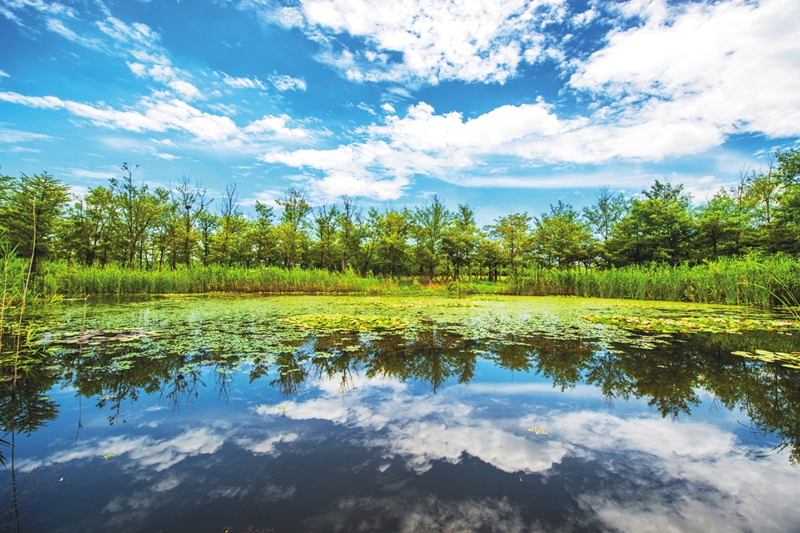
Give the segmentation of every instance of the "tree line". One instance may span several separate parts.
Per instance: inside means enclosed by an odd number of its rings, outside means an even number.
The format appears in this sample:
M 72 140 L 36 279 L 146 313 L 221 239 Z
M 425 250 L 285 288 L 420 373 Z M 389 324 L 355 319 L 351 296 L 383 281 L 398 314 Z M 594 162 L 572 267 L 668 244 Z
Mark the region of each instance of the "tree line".
M 253 216 L 245 215 L 234 184 L 228 186 L 215 207 L 202 187 L 184 176 L 174 187 L 152 189 L 136 180 L 136 166 L 125 163 L 108 185 L 91 188 L 83 198 L 72 199 L 67 186 L 46 172 L 40 175 L 0 176 L 0 225 L 5 248 L 32 260 L 34 269 L 43 261 L 61 261 L 87 267 L 119 266 L 145 270 L 212 265 L 256 267 L 311 268 L 374 275 L 459 279 L 464 277 L 496 280 L 502 276 L 514 276 L 534 265 L 543 268 L 606 268 L 649 263 L 688 264 L 750 254 L 800 253 L 800 148 L 775 152 L 764 171 L 741 170 L 736 187 L 721 189 L 697 207 L 682 186 L 658 179 L 637 198 L 628 198 L 603 186 L 596 195 L 594 204 L 579 211 L 560 200 L 538 216 L 520 212 L 497 218 L 493 223 L 479 228 L 470 205 L 459 205 L 451 212 L 437 195 L 424 205 L 411 208 L 362 208 L 354 197 L 344 197 L 337 203 L 312 207 L 302 192 L 291 188 L 277 203 L 282 208 L 277 215 L 272 207 L 256 201 Z

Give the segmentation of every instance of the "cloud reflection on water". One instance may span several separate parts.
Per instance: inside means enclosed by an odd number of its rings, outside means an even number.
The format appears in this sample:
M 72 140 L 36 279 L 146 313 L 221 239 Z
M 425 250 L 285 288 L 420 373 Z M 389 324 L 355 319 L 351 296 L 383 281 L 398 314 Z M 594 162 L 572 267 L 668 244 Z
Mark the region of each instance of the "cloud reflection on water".
M 548 408 L 533 404 L 548 392 L 539 383 L 513 386 L 472 385 L 467 390 L 459 386 L 441 389 L 440 394 L 417 396 L 410 385 L 388 380 L 374 382 L 355 376 L 350 390 L 342 394 L 338 377 L 320 380 L 315 396 L 282 403 L 285 410 L 278 411 L 275 406 L 260 405 L 255 412 L 269 418 L 279 413 L 295 421 L 322 419 L 360 433 L 361 445 L 382 450 L 384 458 L 401 457 L 409 470 L 423 475 L 439 460 L 458 465 L 466 456 L 475 457 L 504 472 L 541 473 L 546 477 L 560 475 L 558 466 L 567 458 L 577 458 L 605 481 L 595 486 L 576 487 L 573 496 L 583 510 L 609 528 L 624 531 L 787 531 L 800 524 L 800 509 L 789 501 L 800 488 L 797 472 L 782 453 L 754 459 L 756 449 L 738 442 L 734 434 L 720 427 L 691 419 L 675 420 L 652 414 L 620 416 L 611 412 L 580 409 Z M 563 401 L 581 401 L 592 388 L 566 392 Z M 487 395 L 511 407 L 507 409 L 487 409 Z M 533 425 L 546 428 L 550 435 L 536 435 L 526 430 Z M 403 519 L 403 531 L 413 522 L 412 513 Z M 389 505 L 370 500 L 363 505 Z M 429 516 L 424 520 L 442 523 Z M 514 403 L 525 408 L 514 410 Z

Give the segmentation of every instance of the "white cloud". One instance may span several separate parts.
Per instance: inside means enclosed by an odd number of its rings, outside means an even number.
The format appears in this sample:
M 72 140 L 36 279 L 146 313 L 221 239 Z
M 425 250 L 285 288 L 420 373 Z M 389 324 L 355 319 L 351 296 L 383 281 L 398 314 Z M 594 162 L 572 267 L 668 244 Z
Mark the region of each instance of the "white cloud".
M 640 0 L 622 5 L 623 15 L 643 17 L 644 23 L 631 29 L 611 31 L 607 45 L 579 64 L 569 83 L 577 89 L 613 99 L 621 99 L 626 109 L 625 118 L 652 125 L 651 133 L 666 125 L 676 126 L 675 141 L 685 132 L 690 137 L 683 144 L 695 141 L 706 147 L 720 142 L 722 135 L 738 132 L 762 133 L 774 137 L 800 135 L 800 93 L 796 89 L 795 80 L 800 79 L 800 27 L 794 22 L 800 18 L 800 3 L 793 0 L 764 0 L 757 3 L 735 0 L 710 4 L 692 3 L 672 6 L 664 0 Z
M 212 428 L 203 427 L 195 429 L 188 429 L 172 438 L 160 440 L 147 436 L 133 438 L 120 436 L 97 440 L 90 440 L 75 447 L 57 452 L 45 460 L 31 460 L 25 468 L 32 469 L 40 464 L 61 463 L 89 459 L 98 459 L 108 454 L 115 456 L 123 456 L 138 468 L 151 468 L 158 472 L 165 470 L 191 456 L 213 454 L 225 443 L 225 438 Z
M 155 48 L 160 39 L 160 35 L 145 24 L 135 22 L 129 25 L 114 17 L 109 16 L 103 21 L 97 21 L 96 24 L 100 31 L 111 38 L 118 43 L 132 44 L 147 48 Z
M 0 143 L 12 144 L 21 143 L 44 140 L 50 140 L 54 138 L 45 134 L 29 132 L 6 128 L 0 126 Z
M 67 39 L 87 48 L 98 50 L 104 50 L 105 47 L 102 41 L 94 38 L 81 35 L 69 28 L 60 20 L 53 18 L 47 20 L 47 28 L 51 31 L 60 35 Z
M 300 78 L 296 78 L 286 75 L 276 75 L 274 76 L 270 76 L 269 80 L 278 91 L 283 92 L 291 90 L 296 90 L 305 91 L 307 88 L 305 80 Z
M 390 104 L 389 103 L 385 103 L 381 105 L 381 109 L 388 113 L 394 114 L 396 111 L 394 107 Z
M 293 420 L 327 420 L 348 430 L 348 439 L 378 450 L 386 463 L 400 457 L 411 472 L 423 473 L 436 462 L 460 463 L 467 454 L 502 471 L 560 475 L 551 469 L 566 458 L 582 463 L 605 477 L 602 486 L 577 486 L 567 489 L 581 507 L 581 515 L 602 522 L 607 528 L 626 532 L 651 531 L 788 531 L 800 522 L 800 509 L 774 494 L 795 494 L 797 485 L 796 473 L 784 453 L 753 459 L 753 448 L 740 442 L 731 430 L 695 420 L 674 420 L 656 415 L 617 415 L 610 412 L 552 408 L 556 405 L 572 406 L 584 399 L 596 400 L 598 390 L 587 385 L 563 393 L 542 382 L 512 385 L 474 384 L 467 390 L 459 386 L 446 387 L 434 395 L 420 396 L 408 385 L 392 379 L 374 380 L 352 375 L 349 390 L 341 391 L 341 375 L 318 380 L 318 393 L 274 406 L 259 406 L 257 413 L 265 417 L 284 416 Z M 500 404 L 517 403 L 523 394 L 528 414 L 520 416 L 518 409 L 482 409 L 490 399 Z M 549 435 L 537 435 L 527 430 L 532 426 L 543 427 Z M 354 502 L 339 508 L 360 508 L 370 502 Z M 407 514 L 413 514 L 406 505 L 401 508 Z
M 65 102 L 58 98 L 51 96 L 39 97 L 35 96 L 31 97 L 22 95 L 14 92 L 0 92 L 0 100 L 12 103 L 20 104 L 29 107 L 47 109 L 60 109 L 65 107 Z
M 287 127 L 287 123 L 291 121 L 290 116 L 285 115 L 275 116 L 266 115 L 262 118 L 251 123 L 242 130 L 246 133 L 257 136 L 267 133 L 270 138 L 285 139 L 299 139 L 306 138 L 310 133 L 302 128 L 293 128 Z
M 238 445 L 256 455 L 277 455 L 276 446 L 281 443 L 290 443 L 298 440 L 298 435 L 294 433 L 287 433 L 269 436 L 263 439 L 258 440 L 251 437 L 240 439 L 237 442 Z
M 224 73 L 223 81 L 228 85 L 235 88 L 255 89 L 259 89 L 264 90 L 265 88 L 264 84 L 256 78 L 240 77 L 232 77 Z
M 4 71 L 2 70 L 0 70 L 0 78 L 5 77 L 10 77 L 10 75 Z
M 137 132 L 152 132 L 181 131 L 189 134 L 199 141 L 239 145 L 245 142 L 251 143 L 268 140 L 298 140 L 310 136 L 310 132 L 302 128 L 292 128 L 286 125 L 291 120 L 286 114 L 278 117 L 266 116 L 240 129 L 230 117 L 211 114 L 200 110 L 181 100 L 160 95 L 142 98 L 133 109 L 120 110 L 104 105 L 93 105 L 66 100 L 50 96 L 42 97 L 25 96 L 12 92 L 0 92 L 0 100 L 35 108 L 52 109 L 65 109 L 73 115 L 88 120 L 98 126 Z M 161 157 L 169 158 L 174 157 L 163 153 Z
M 289 27 L 303 26 L 309 36 L 328 45 L 328 50 L 319 55 L 320 59 L 337 67 L 350 79 L 356 81 L 415 80 L 436 85 L 441 80 L 459 80 L 475 82 L 503 82 L 515 75 L 522 61 L 535 62 L 540 58 L 545 37 L 540 30 L 550 22 L 563 20 L 566 3 L 562 0 L 499 0 L 494 2 L 434 0 L 302 0 L 297 7 L 272 9 L 266 16 L 267 21 Z M 355 55 L 334 46 L 335 35 L 346 34 L 362 40 L 367 48 Z M 391 59 L 390 53 L 403 54 L 400 62 Z

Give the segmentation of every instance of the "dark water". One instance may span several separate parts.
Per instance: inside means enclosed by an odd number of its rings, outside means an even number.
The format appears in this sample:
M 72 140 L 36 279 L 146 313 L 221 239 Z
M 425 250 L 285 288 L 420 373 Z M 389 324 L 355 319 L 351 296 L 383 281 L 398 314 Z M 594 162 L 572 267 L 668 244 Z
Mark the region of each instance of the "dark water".
M 9 466 L 2 473 L 2 528 L 28 532 L 156 531 L 263 532 L 393 531 L 800 531 L 800 470 L 794 466 L 800 437 L 800 372 L 729 354 L 740 349 L 800 350 L 796 339 L 767 332 L 732 335 L 639 336 L 580 321 L 581 314 L 625 307 L 630 303 L 545 299 L 511 299 L 477 302 L 474 306 L 447 308 L 447 301 L 280 298 L 247 299 L 201 298 L 67 308 L 56 317 L 39 343 L 47 361 L 2 384 L 2 424 L 9 446 L 0 448 Z M 312 332 L 284 325 L 280 317 L 316 312 L 409 317 L 408 329 L 380 332 Z M 668 305 L 660 313 L 684 314 L 688 308 Z

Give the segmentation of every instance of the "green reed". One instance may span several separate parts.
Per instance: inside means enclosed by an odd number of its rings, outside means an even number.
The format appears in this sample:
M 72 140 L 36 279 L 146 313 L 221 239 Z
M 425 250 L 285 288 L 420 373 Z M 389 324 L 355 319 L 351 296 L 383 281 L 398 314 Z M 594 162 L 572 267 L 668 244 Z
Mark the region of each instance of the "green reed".
M 153 294 L 176 293 L 232 292 L 253 293 L 257 292 L 274 293 L 376 293 L 390 291 L 397 286 L 393 281 L 376 278 L 363 278 L 352 272 L 342 273 L 321 270 L 283 269 L 274 267 L 260 268 L 227 267 L 216 266 L 155 270 L 128 269 L 115 266 L 108 266 L 104 268 L 89 268 L 69 266 L 63 263 L 52 263 L 44 267 L 40 286 L 45 294 L 55 293 L 73 295 L 102 294 Z
M 777 256 L 727 259 L 692 266 L 657 264 L 605 269 L 576 268 L 567 270 L 531 268 L 516 278 L 493 282 L 478 280 L 463 280 L 456 282 L 420 283 L 413 278 L 401 280 L 377 277 L 362 277 L 351 271 L 344 273 L 316 270 L 211 266 L 156 270 L 138 270 L 113 266 L 87 268 L 58 263 L 43 264 L 37 283 L 38 295 L 149 294 L 221 292 L 322 294 L 326 293 L 471 295 L 476 294 L 571 295 L 590 297 L 681 301 L 748 305 L 766 308 L 800 300 L 800 263 L 790 256 Z
M 717 303 L 769 307 L 797 301 L 800 296 L 800 263 L 794 258 L 779 255 L 768 257 L 749 257 L 738 259 L 725 259 L 693 266 L 660 264 L 631 266 L 617 269 L 579 269 L 565 270 L 531 269 L 513 283 L 512 292 L 516 294 L 541 295 L 573 295 L 591 297 L 683 301 L 706 303 Z

